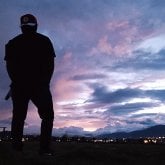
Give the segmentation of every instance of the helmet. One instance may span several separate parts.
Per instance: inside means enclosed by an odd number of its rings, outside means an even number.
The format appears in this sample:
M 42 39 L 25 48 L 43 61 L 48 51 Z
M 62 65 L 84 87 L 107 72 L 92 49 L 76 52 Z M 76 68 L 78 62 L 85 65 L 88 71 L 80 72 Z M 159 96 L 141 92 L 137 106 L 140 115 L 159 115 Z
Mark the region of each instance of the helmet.
M 24 26 L 28 25 L 29 26 L 36 26 L 37 24 L 37 19 L 35 18 L 36 17 L 31 14 L 26 14 L 22 16 L 21 17 L 20 19 L 21 27 Z

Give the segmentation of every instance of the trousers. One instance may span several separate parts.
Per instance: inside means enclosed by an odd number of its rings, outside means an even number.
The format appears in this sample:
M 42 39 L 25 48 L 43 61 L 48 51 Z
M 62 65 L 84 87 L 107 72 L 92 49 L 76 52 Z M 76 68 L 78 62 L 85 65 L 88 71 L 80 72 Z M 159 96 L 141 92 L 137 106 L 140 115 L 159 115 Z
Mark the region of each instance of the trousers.
M 28 104 L 30 100 L 32 101 L 37 108 L 38 109 L 38 113 L 41 119 L 41 123 L 40 142 L 40 149 L 47 149 L 50 147 L 51 137 L 53 126 L 54 114 L 52 96 L 48 86 L 43 86 L 45 87 L 34 87 L 36 88 L 30 87 L 26 88 L 22 87 L 11 87 L 12 95 L 13 111 L 11 127 L 12 141 L 12 143 L 18 144 L 22 144 L 22 140 L 23 134 L 24 124 L 26 117 L 28 108 Z

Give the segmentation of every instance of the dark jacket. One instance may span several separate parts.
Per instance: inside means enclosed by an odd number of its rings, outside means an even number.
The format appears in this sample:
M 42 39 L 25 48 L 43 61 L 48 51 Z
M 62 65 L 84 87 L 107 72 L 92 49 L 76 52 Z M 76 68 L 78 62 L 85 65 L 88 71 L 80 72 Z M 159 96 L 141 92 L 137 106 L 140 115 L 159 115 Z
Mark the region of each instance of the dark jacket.
M 56 56 L 51 42 L 49 38 L 41 34 L 37 33 L 34 33 L 29 35 L 23 34 L 21 34 L 17 36 L 11 40 L 6 44 L 6 52 L 5 57 L 7 69 L 10 78 L 13 86 L 25 86 L 25 87 L 49 85 L 54 68 L 54 57 Z

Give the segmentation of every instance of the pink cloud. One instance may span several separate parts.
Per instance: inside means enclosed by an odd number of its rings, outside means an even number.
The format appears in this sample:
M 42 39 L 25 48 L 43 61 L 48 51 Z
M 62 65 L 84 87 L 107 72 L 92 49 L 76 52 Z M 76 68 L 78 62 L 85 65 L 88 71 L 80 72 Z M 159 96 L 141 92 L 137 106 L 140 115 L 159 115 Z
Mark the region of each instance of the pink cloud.
M 55 97 L 56 101 L 57 101 L 64 100 L 62 101 L 67 100 L 71 100 L 75 98 L 76 98 L 77 95 L 75 83 L 74 81 L 70 81 L 64 78 L 59 79 L 57 80 L 54 88 L 53 91 L 55 93 L 56 99 Z
M 9 109 L 7 109 L 1 110 L 0 120 L 3 120 L 8 118 L 12 116 L 12 110 L 11 112 L 12 107 Z
M 55 100 L 56 102 L 61 101 L 68 101 L 76 99 L 84 92 L 84 87 L 83 83 L 78 82 L 71 79 L 73 77 L 76 75 L 80 75 L 85 74 L 90 72 L 89 68 L 83 65 L 83 68 L 81 65 L 81 61 L 77 60 L 77 57 L 70 51 L 66 51 L 63 56 L 58 62 L 55 68 L 55 71 L 54 76 L 52 82 L 52 92 L 55 98 Z
M 106 126 L 106 125 L 105 121 L 96 119 L 90 119 L 89 121 L 89 118 L 84 118 L 81 120 L 71 120 L 73 119 L 59 121 L 58 119 L 56 120 L 55 120 L 54 124 L 56 128 L 58 128 L 72 126 L 84 128 L 85 131 L 93 131 L 97 129 L 98 128 Z
M 105 23 L 104 27 L 103 25 L 105 32 L 102 36 L 98 41 L 96 46 L 92 48 L 90 53 L 91 55 L 100 54 L 109 55 L 119 57 L 130 56 L 132 52 L 134 49 L 134 45 L 137 41 L 141 39 L 141 37 L 139 34 L 139 28 L 134 25 L 133 25 L 128 21 L 114 21 L 106 23 Z

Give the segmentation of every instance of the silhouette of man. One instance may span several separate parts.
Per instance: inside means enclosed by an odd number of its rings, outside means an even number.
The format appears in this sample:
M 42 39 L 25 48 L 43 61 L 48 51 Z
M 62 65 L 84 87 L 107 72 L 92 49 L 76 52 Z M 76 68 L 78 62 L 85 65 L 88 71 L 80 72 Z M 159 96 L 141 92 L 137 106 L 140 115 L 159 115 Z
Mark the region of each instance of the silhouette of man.
M 11 40 L 6 44 L 6 52 L 5 56 L 7 71 L 12 83 L 11 82 L 11 87 L 13 108 L 13 112 L 11 128 L 12 136 L 12 147 L 18 151 L 22 151 L 23 147 L 22 139 L 23 133 L 24 122 L 26 118 L 28 106 L 29 101 L 31 100 L 37 108 L 40 117 L 42 121 L 41 122 L 40 148 L 39 153 L 51 155 L 52 153 L 50 146 L 54 115 L 53 104 L 52 98 L 49 87 L 50 81 L 53 73 L 54 67 L 54 57 L 56 56 L 51 42 L 49 38 L 41 34 L 37 33 L 37 21 L 35 17 L 31 14 L 27 14 L 22 16 L 20 20 L 22 33 Z

